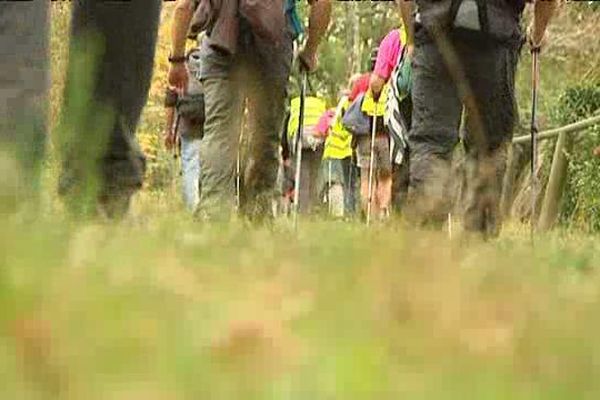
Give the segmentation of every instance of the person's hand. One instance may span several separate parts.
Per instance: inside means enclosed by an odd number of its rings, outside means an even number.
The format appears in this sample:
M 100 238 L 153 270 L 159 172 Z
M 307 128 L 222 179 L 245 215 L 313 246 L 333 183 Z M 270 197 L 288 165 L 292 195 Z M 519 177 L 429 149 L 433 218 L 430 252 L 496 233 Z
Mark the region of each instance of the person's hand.
M 173 129 L 167 129 L 167 130 L 164 135 L 164 144 L 166 149 L 170 151 L 175 147 L 176 143 L 176 138 L 175 133 Z
M 408 44 L 406 47 L 406 55 L 410 61 L 411 60 L 412 60 L 413 55 L 414 51 L 414 44 Z
M 600 146 L 599 146 L 595 148 L 593 152 L 594 156 L 600 158 Z
M 530 52 L 539 52 L 544 45 L 544 34 L 538 32 L 535 28 L 533 24 L 528 27 L 527 32 L 527 41 L 530 47 Z
M 300 67 L 301 69 L 310 73 L 314 72 L 317 68 L 318 64 L 317 51 L 309 47 L 305 47 L 300 51 L 299 55 Z
M 168 82 L 171 87 L 175 88 L 178 92 L 183 93 L 185 92 L 188 84 L 188 74 L 186 66 L 184 63 L 171 63 L 168 74 Z

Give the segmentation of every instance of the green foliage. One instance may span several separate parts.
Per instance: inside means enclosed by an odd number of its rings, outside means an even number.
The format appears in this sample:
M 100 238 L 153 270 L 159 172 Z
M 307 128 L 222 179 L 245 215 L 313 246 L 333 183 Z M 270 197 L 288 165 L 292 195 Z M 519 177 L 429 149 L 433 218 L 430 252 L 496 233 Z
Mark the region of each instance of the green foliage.
M 401 22 L 401 18 L 397 9 L 392 2 L 334 2 L 332 20 L 329 30 L 320 48 L 319 55 L 319 68 L 311 79 L 314 87 L 314 91 L 326 98 L 331 106 L 336 104 L 339 91 L 347 87 L 348 81 L 352 74 L 366 72 L 369 68 L 369 61 L 371 51 L 389 31 L 399 26 Z M 297 94 L 299 81 L 297 67 L 293 72 L 291 90 L 292 96 Z M 307 21 L 307 9 L 306 2 L 300 2 L 300 11 L 304 21 Z
M 561 222 L 569 226 L 579 228 L 589 232 L 600 232 L 600 171 L 600 160 L 592 154 L 594 148 L 600 145 L 600 127 L 596 126 L 589 131 L 579 133 L 572 151 L 568 156 L 569 162 L 569 170 L 561 212 Z M 597 113 L 600 108 L 600 82 L 584 84 L 567 89 L 559 99 L 556 114 L 557 120 L 562 124 L 574 122 Z

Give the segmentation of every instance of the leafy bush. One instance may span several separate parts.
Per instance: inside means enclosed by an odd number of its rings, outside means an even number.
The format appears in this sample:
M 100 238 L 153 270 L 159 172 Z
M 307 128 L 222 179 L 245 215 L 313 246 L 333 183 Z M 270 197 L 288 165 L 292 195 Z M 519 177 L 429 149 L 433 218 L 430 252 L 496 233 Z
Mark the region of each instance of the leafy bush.
M 600 127 L 596 126 L 590 130 L 579 133 L 576 137 L 572 152 L 568 154 L 569 164 L 569 173 L 567 179 L 561 213 L 561 220 L 564 224 L 582 229 L 589 232 L 600 232 L 600 160 L 592 154 L 594 148 L 600 145 Z M 559 99 L 556 113 L 558 121 L 563 124 L 571 123 L 597 113 L 600 108 L 600 82 L 594 82 L 590 84 L 585 84 L 567 89 Z

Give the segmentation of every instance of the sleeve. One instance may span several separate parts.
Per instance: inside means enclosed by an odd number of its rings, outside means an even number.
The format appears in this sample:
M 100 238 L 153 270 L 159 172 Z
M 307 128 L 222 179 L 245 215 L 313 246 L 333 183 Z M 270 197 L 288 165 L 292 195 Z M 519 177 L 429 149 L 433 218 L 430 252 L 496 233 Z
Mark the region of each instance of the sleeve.
M 352 101 L 358 97 L 361 94 L 367 91 L 369 87 L 370 74 L 365 74 L 365 75 L 355 81 L 351 89 L 351 92 L 349 96 L 350 101 Z
M 394 30 L 387 35 L 382 41 L 379 47 L 375 66 L 374 73 L 385 80 L 389 79 L 392 71 L 394 67 L 393 62 L 394 42 L 398 40 L 397 36 L 398 34 L 397 30 Z

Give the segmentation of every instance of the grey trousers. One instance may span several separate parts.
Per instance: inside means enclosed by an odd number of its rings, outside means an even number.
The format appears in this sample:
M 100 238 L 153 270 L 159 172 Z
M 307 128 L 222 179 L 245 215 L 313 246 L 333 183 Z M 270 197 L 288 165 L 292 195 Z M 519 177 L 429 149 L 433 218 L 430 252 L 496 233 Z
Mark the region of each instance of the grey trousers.
M 464 221 L 466 229 L 493 235 L 497 233 L 500 226 L 499 203 L 507 146 L 511 139 L 516 118 L 516 103 L 514 93 L 515 72 L 518 55 L 518 48 L 491 43 L 472 44 L 464 40 L 449 38 L 447 51 L 451 51 L 454 59 L 448 59 L 447 54 L 443 54 L 434 42 L 417 43 L 413 59 L 413 85 L 412 98 L 413 104 L 412 127 L 409 134 L 410 160 L 410 185 L 409 200 L 413 217 L 438 222 L 444 221 L 450 208 L 447 192 L 452 152 L 459 139 L 459 126 L 464 108 L 465 128 L 463 140 L 467 156 L 467 194 L 464 206 Z
M 17 191 L 11 194 L 19 202 L 32 196 L 37 192 L 39 181 L 39 171 L 44 151 L 46 132 L 47 105 L 46 100 L 49 84 L 48 37 L 49 14 L 48 1 L 33 1 L 31 2 L 0 2 L 0 147 L 17 161 L 17 171 L 10 172 L 10 178 L 14 181 L 9 185 Z
M 63 192 L 86 183 L 81 169 L 82 165 L 92 165 L 95 170 L 91 173 L 100 177 L 100 193 L 106 196 L 115 191 L 140 187 L 143 175 L 143 157 L 136 147 L 133 135 L 149 90 L 161 0 L 133 0 L 126 2 L 106 2 L 82 0 L 74 2 L 69 67 L 63 117 L 70 120 L 73 134 L 63 146 L 64 171 L 61 186 Z M 49 75 L 49 1 L 0 2 L 0 121 L 0 139 L 3 147 L 16 154 L 25 178 L 21 180 L 31 193 L 37 191 L 40 162 L 43 158 L 46 130 L 46 116 Z M 76 67 L 78 60 L 91 52 L 97 54 L 96 65 L 89 69 L 91 85 L 86 88 L 79 88 L 81 70 Z M 112 122 L 104 132 L 93 128 L 94 117 L 100 107 L 109 111 Z M 73 95 L 78 89 L 88 90 L 91 100 L 87 108 L 82 109 Z M 89 148 L 94 143 L 104 143 L 98 151 L 98 160 L 80 160 L 91 154 Z M 80 108 L 76 119 L 71 113 L 76 105 Z M 89 136 L 93 135 L 107 135 L 103 141 Z

